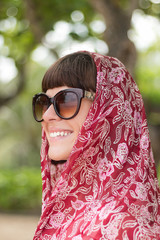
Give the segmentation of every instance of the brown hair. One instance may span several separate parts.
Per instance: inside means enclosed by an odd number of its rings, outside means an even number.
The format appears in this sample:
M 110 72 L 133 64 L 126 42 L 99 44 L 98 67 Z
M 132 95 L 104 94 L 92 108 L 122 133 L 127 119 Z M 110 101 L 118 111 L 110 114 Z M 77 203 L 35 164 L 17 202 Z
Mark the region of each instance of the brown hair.
M 83 52 L 78 52 L 64 56 L 57 61 L 48 69 L 43 78 L 42 83 L 42 91 L 45 92 L 49 89 L 56 87 L 62 86 L 66 86 L 76 88 L 81 88 L 89 91 L 90 90 L 94 92 L 96 92 L 96 77 L 97 73 L 96 66 L 93 59 L 90 55 L 89 53 Z

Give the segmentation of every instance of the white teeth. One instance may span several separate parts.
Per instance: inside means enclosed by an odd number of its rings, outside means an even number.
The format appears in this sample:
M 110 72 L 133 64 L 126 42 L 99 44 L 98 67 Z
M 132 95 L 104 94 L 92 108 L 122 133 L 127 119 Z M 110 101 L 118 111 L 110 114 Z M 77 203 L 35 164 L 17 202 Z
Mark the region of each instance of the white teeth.
M 62 136 L 66 136 L 72 134 L 69 132 L 65 132 L 61 131 L 63 132 L 56 132 L 50 133 L 50 137 L 55 138 L 53 137 Z

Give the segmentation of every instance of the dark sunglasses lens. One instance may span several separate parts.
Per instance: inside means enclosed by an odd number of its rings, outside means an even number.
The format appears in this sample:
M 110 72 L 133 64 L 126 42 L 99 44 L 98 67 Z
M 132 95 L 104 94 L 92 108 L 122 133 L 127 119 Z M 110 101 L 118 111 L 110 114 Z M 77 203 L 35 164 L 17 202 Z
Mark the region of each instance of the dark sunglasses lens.
M 62 92 L 61 94 L 57 96 L 56 101 L 56 107 L 57 111 L 61 117 L 68 119 L 66 118 L 72 118 L 76 112 L 78 108 L 78 99 L 76 93 L 72 92 Z
M 35 115 L 36 120 L 41 121 L 43 119 L 43 115 L 48 108 L 49 104 L 49 99 L 46 97 L 48 96 L 42 95 L 39 96 L 38 95 L 35 101 L 34 107 Z

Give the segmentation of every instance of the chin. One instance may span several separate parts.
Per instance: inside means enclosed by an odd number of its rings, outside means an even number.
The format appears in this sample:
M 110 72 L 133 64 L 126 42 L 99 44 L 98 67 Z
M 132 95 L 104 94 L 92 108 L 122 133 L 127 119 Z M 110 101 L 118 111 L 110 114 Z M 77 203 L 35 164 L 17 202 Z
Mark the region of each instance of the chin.
M 55 153 L 49 151 L 48 154 L 49 158 L 53 160 L 54 161 L 64 161 L 65 159 L 65 162 L 68 158 L 69 157 L 62 154 L 60 155 L 53 154 Z
M 49 158 L 54 161 L 60 161 L 65 160 L 61 157 L 58 157 L 53 155 L 49 155 Z

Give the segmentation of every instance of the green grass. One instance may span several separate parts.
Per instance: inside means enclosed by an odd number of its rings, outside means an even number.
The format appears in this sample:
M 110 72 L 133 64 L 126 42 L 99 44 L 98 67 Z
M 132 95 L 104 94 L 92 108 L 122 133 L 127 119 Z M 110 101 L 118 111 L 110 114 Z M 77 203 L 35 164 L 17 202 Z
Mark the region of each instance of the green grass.
M 37 213 L 40 212 L 41 208 L 41 178 L 40 169 L 32 168 L 21 168 L 19 169 L 13 170 L 9 169 L 1 170 L 0 173 L 0 211 L 19 212 Z

